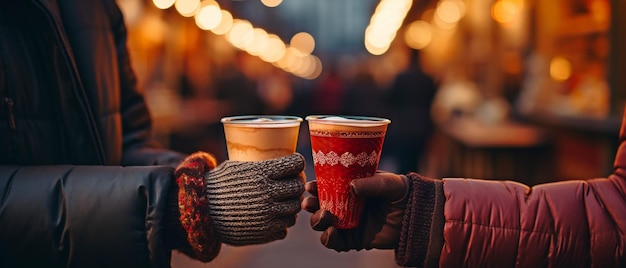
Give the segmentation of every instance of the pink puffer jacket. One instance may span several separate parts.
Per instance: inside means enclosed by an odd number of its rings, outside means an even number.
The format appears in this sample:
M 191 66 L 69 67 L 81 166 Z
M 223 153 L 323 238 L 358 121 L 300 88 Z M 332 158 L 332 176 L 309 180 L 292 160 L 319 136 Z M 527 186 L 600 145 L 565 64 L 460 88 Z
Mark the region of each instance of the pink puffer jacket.
M 432 180 L 414 174 L 409 174 L 413 181 L 412 190 L 404 221 L 400 245 L 396 252 L 396 261 L 402 266 L 437 267 L 626 267 L 626 110 L 620 133 L 620 144 L 615 158 L 613 174 L 605 178 L 548 183 L 530 187 L 516 182 L 468 179 L 454 179 Z

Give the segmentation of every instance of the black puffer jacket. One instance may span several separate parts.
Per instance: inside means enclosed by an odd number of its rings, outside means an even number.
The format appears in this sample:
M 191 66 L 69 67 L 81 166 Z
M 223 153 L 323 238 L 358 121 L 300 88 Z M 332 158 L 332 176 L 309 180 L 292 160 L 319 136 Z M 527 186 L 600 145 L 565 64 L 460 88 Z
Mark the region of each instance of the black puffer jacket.
M 150 117 L 142 96 L 137 90 L 126 47 L 126 31 L 122 15 L 114 0 L 26 0 L 22 1 L 0 1 L 0 158 L 0 267 L 26 266 L 109 267 L 169 267 L 169 251 L 163 245 L 163 221 L 167 194 L 173 184 L 172 169 L 185 155 L 159 148 L 152 138 Z

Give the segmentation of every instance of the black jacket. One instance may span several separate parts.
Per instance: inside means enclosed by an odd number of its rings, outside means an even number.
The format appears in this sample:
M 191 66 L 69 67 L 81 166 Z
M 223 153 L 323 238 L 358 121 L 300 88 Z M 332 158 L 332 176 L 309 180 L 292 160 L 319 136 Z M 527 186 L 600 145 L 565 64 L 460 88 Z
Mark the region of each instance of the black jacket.
M 168 267 L 170 254 L 163 244 L 163 222 L 166 196 L 173 183 L 172 171 L 185 155 L 160 148 L 152 138 L 150 116 L 142 96 L 138 90 L 126 47 L 126 31 L 122 15 L 114 0 L 26 0 L 0 2 L 0 68 L 0 162 L 0 267 L 25 266 L 117 267 Z M 28 31 L 39 39 L 34 42 L 29 38 Z

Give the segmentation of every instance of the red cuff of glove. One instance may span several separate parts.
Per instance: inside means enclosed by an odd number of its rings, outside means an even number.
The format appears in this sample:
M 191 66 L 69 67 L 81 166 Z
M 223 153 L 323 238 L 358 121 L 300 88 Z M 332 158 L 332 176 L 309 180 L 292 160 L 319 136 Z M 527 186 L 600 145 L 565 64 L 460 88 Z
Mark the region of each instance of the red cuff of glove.
M 221 244 L 213 228 L 208 208 L 208 199 L 205 193 L 205 174 L 217 166 L 217 162 L 213 156 L 204 152 L 196 152 L 186 158 L 176 169 L 174 173 L 178 187 L 178 204 L 180 215 L 180 220 L 182 227 L 186 230 L 187 239 L 193 252 L 182 252 L 195 259 L 205 262 L 210 261 L 216 257 L 219 252 Z

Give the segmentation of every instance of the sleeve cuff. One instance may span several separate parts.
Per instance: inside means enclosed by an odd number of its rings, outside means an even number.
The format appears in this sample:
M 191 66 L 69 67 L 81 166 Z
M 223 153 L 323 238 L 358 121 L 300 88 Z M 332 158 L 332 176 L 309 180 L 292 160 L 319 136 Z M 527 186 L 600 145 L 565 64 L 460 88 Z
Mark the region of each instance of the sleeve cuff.
M 198 152 L 187 157 L 175 170 L 176 183 L 178 187 L 177 200 L 180 224 L 184 232 L 189 248 L 181 247 L 179 250 L 190 257 L 204 262 L 208 262 L 215 258 L 219 252 L 221 244 L 213 227 L 208 209 L 208 201 L 205 191 L 205 182 L 204 175 L 216 166 L 216 159 L 208 153 Z
M 443 185 L 442 181 L 423 177 L 416 173 L 411 173 L 406 176 L 409 177 L 411 182 L 409 195 L 405 214 L 402 225 L 402 230 L 398 247 L 395 251 L 396 263 L 401 266 L 420 267 L 438 267 L 440 253 L 443 246 L 443 226 L 444 222 L 443 211 L 443 206 L 445 199 L 443 193 Z

